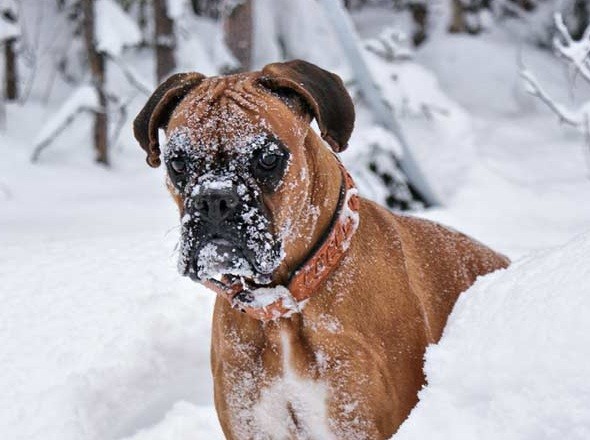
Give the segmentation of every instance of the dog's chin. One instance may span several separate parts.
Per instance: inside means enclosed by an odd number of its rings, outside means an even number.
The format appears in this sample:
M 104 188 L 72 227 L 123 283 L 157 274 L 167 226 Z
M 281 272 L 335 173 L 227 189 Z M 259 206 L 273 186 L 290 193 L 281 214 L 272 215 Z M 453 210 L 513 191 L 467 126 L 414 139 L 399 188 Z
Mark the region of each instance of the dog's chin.
M 272 274 L 261 273 L 240 246 L 225 239 L 213 239 L 204 243 L 194 252 L 193 263 L 187 274 L 194 281 L 200 282 L 206 280 L 214 280 L 218 282 L 229 286 L 239 280 L 247 282 L 248 284 L 267 285 L 271 282 Z

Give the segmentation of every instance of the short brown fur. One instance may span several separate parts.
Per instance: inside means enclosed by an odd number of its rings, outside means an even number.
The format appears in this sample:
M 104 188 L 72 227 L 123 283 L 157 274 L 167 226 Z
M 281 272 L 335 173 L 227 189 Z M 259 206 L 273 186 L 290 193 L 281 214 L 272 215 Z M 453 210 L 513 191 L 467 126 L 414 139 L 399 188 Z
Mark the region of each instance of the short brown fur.
M 431 222 L 392 213 L 366 199 L 361 199 L 359 228 L 344 259 L 301 311 L 290 318 L 263 323 L 233 309 L 226 300 L 218 297 L 214 308 L 211 351 L 211 363 L 215 388 L 215 404 L 225 436 L 229 439 L 276 438 L 265 424 L 265 417 L 272 418 L 274 410 L 260 418 L 254 409 L 270 387 L 286 376 L 288 367 L 301 383 L 322 383 L 326 391 L 326 424 L 333 439 L 387 439 L 395 432 L 417 402 L 417 393 L 424 384 L 423 357 L 427 345 L 438 341 L 458 295 L 469 287 L 477 277 L 508 265 L 508 259 L 466 236 Z M 341 182 L 337 159 L 308 124 L 309 116 L 295 112 L 277 96 L 259 86 L 260 72 L 244 75 L 202 80 L 176 107 L 167 126 L 168 133 L 182 126 L 200 137 L 221 135 L 204 129 L 204 123 L 221 107 L 243 112 L 252 125 L 263 124 L 287 145 L 291 154 L 291 164 L 282 185 L 274 194 L 266 195 L 264 201 L 272 215 L 275 228 L 280 228 L 290 221 L 294 223 L 291 236 L 286 238 L 284 259 L 273 279 L 276 284 L 284 283 L 326 231 L 337 205 Z M 285 408 L 276 408 L 277 414 L 284 409 L 289 416 L 284 422 L 288 438 L 318 438 L 296 406 L 296 395 L 291 401 L 287 394 Z M 217 130 L 226 130 L 223 135 L 231 145 L 231 128 L 219 123 Z M 315 206 L 319 211 L 317 217 L 311 216 L 308 211 Z M 182 213 L 182 200 L 172 191 Z M 338 128 L 332 126 L 325 129 L 337 134 Z M 339 142 L 346 142 L 348 137 L 339 135 Z

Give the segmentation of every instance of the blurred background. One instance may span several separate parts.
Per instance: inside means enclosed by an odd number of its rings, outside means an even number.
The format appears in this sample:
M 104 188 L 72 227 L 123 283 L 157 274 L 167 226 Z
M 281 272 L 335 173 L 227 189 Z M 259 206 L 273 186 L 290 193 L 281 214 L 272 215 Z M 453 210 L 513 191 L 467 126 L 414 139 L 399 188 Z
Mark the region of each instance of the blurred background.
M 341 75 L 354 100 L 358 118 L 349 148 L 341 155 L 364 195 L 394 210 L 429 218 L 459 229 L 515 259 L 565 242 L 590 228 L 590 27 L 590 0 L 0 0 L 0 338 L 0 390 L 0 435 L 13 439 L 112 439 L 221 438 L 213 409 L 208 357 L 212 294 L 175 273 L 178 217 L 165 189 L 163 170 L 149 168 L 131 133 L 131 122 L 158 83 L 174 72 L 197 71 L 210 76 L 259 69 L 271 62 L 301 58 Z

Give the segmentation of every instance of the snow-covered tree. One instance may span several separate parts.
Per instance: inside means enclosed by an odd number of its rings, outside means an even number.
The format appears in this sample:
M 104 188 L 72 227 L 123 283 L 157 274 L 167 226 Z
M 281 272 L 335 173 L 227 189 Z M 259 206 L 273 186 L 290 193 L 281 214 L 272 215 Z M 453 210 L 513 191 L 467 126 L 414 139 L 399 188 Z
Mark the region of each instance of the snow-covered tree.
M 18 97 L 18 77 L 16 47 L 20 33 L 20 29 L 18 21 L 18 4 L 17 0 L 0 0 L 0 42 L 4 47 L 4 95 L 7 100 L 16 100 Z
M 529 92 L 540 99 L 550 110 L 556 114 L 560 121 L 576 128 L 585 135 L 586 141 L 588 166 L 590 171 L 590 100 L 575 108 L 555 101 L 546 91 L 532 72 L 523 65 L 519 71 Z M 586 27 L 585 31 L 579 39 L 575 39 L 567 28 L 562 15 L 558 13 L 554 17 L 557 33 L 553 42 L 554 48 L 559 58 L 588 83 L 590 84 L 590 25 Z
M 59 133 L 69 126 L 81 112 L 91 113 L 93 117 L 93 143 L 95 151 L 95 160 L 102 165 L 109 165 L 109 147 L 120 129 L 121 122 L 126 119 L 126 102 L 107 88 L 107 69 L 109 62 L 117 65 L 123 72 L 125 76 L 134 86 L 148 93 L 149 89 L 121 62 L 121 54 L 125 47 L 137 45 L 141 42 L 141 34 L 137 25 L 115 0 L 74 0 L 69 4 L 72 21 L 79 23 L 85 50 L 84 56 L 90 76 L 90 81 L 78 84 L 69 98 L 65 100 L 60 109 L 42 128 L 35 142 L 35 149 L 32 156 L 33 161 L 37 160 L 42 151 L 49 146 Z M 114 121 L 109 122 L 109 115 L 120 114 L 118 123 Z

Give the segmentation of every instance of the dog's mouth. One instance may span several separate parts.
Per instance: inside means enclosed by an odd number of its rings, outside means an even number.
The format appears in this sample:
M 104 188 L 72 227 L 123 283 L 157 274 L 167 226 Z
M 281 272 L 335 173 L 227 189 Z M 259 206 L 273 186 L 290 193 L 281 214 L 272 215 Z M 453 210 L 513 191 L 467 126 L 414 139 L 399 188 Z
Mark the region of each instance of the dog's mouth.
M 192 253 L 191 260 L 183 272 L 194 281 L 201 282 L 206 280 L 216 282 L 229 287 L 239 282 L 243 285 L 247 285 L 253 288 L 262 287 L 270 284 L 275 266 L 260 264 L 260 260 L 254 252 L 238 241 L 216 235 L 209 238 L 200 240 L 198 245 Z

